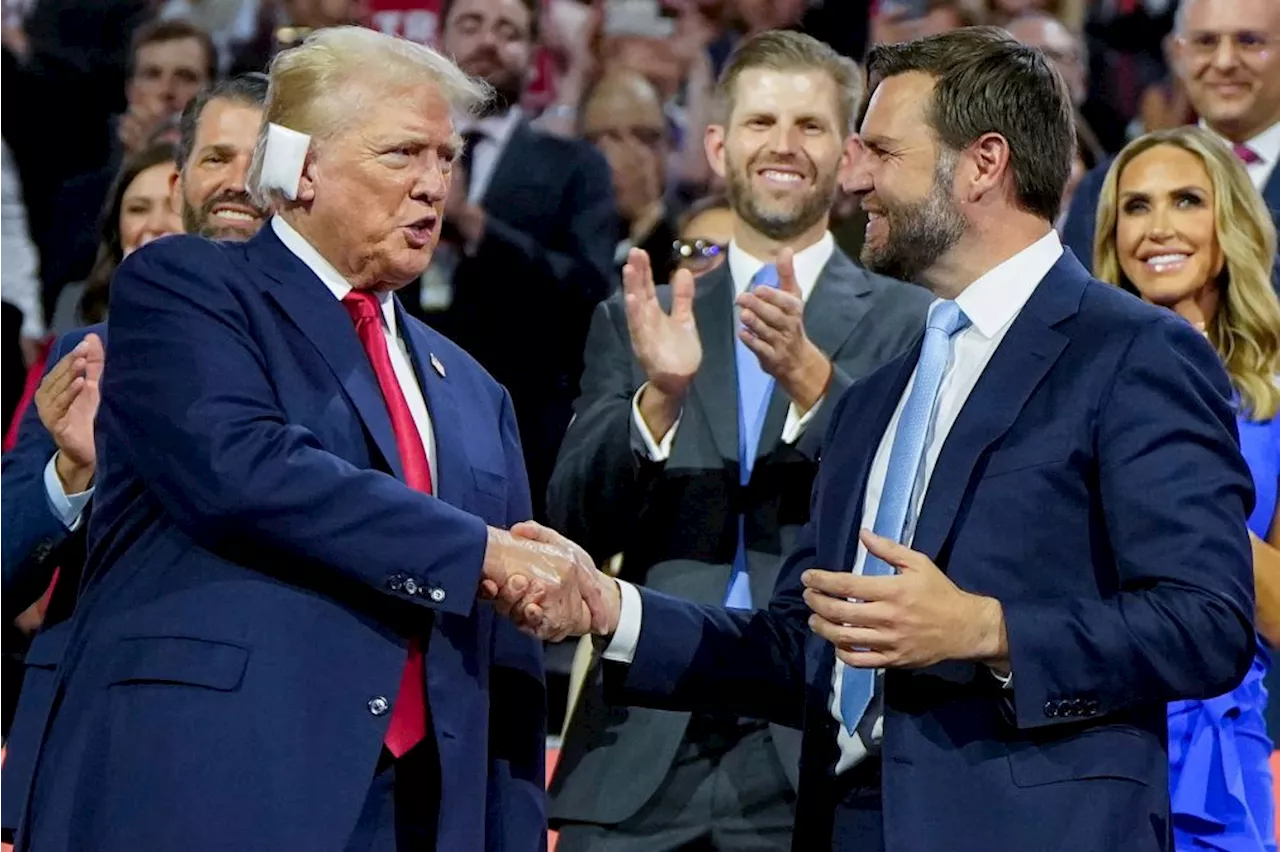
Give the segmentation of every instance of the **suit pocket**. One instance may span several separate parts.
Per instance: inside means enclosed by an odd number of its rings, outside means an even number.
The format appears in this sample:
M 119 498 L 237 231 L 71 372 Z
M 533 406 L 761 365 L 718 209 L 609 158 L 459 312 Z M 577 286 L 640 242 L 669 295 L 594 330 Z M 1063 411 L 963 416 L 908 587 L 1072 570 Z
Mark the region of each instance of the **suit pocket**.
M 508 499 L 507 495 L 508 481 L 505 476 L 482 468 L 473 467 L 472 472 L 475 485 L 475 500 L 479 515 L 492 524 L 504 527 L 508 525 L 507 512 Z
M 249 650 L 240 646 L 222 642 L 188 637 L 156 637 L 127 637 L 118 642 L 109 668 L 108 685 L 156 683 L 189 685 L 222 691 L 236 690 L 242 681 L 249 657 Z
M 1063 462 L 1071 456 L 1072 445 L 1064 440 L 1060 439 L 1046 442 L 1037 440 L 1033 445 L 1021 444 L 1016 446 L 997 450 L 989 457 L 983 478 L 988 479 L 1014 472 Z
M 1066 738 L 1048 742 L 1023 742 L 1010 745 L 1009 760 L 1014 785 L 1021 787 L 1032 787 L 1059 782 L 1092 779 L 1121 779 L 1149 785 L 1155 778 L 1163 778 L 1161 763 L 1166 760 L 1163 750 L 1153 736 L 1141 730 L 1125 726 L 1109 726 L 1080 732 Z

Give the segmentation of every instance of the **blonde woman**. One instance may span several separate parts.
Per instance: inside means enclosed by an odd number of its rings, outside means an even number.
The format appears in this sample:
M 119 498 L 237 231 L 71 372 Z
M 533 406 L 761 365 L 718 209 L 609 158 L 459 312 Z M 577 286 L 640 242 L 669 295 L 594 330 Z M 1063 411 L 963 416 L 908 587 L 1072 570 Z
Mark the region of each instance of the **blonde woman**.
M 1099 202 L 1094 262 L 1096 275 L 1153 303 L 1173 310 L 1201 329 L 1219 352 L 1236 391 L 1241 447 L 1255 481 L 1256 505 L 1249 520 L 1254 552 L 1259 648 L 1251 671 L 1233 692 L 1210 700 L 1177 702 L 1169 706 L 1170 787 L 1177 850 L 1276 850 L 1271 776 L 1267 762 L 1273 746 L 1266 735 L 1264 677 L 1270 665 L 1269 648 L 1280 643 L 1280 527 L 1276 520 L 1277 484 L 1280 474 L 1280 305 L 1269 280 L 1276 249 L 1276 234 L 1270 216 L 1241 163 L 1217 138 L 1193 126 L 1152 133 L 1128 144 L 1110 167 Z

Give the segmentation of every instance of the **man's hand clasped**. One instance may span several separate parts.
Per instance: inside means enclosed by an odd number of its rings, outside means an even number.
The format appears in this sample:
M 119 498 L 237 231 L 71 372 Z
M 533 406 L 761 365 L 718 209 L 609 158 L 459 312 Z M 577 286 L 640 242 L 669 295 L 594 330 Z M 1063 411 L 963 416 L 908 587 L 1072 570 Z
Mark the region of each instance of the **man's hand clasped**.
M 615 580 L 597 569 L 589 555 L 575 543 L 550 529 L 530 521 L 515 525 L 510 532 L 491 528 L 480 590 L 480 598 L 492 601 L 499 614 L 511 619 L 523 631 L 545 641 L 560 641 L 568 637 L 588 634 L 608 636 L 616 629 L 620 607 L 620 590 Z

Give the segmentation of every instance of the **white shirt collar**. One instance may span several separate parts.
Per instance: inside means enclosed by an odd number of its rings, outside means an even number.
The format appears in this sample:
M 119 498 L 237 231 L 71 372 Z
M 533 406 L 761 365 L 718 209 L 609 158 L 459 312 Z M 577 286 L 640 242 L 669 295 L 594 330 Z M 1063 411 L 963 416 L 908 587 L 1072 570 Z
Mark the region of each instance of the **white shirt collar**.
M 1268 173 L 1280 162 L 1280 122 L 1277 122 L 1243 143 L 1263 161 L 1258 165 Z M 1202 120 L 1199 126 L 1223 141 L 1230 148 L 1233 144 L 1211 128 Z
M 305 264 L 325 285 L 339 302 L 354 289 L 349 283 L 311 244 L 279 215 L 274 215 L 270 221 L 273 231 L 289 251 Z M 378 291 L 377 295 L 381 306 L 386 327 L 393 336 L 397 329 L 394 302 L 391 291 Z
M 961 292 L 955 301 L 971 322 L 973 327 L 985 338 L 992 339 L 1017 316 L 1036 288 L 1062 255 L 1063 247 L 1056 232 L 1051 230 L 1048 234 L 979 277 Z M 931 313 L 942 300 L 938 299 L 930 308 Z
M 475 130 L 482 132 L 488 141 L 495 142 L 499 150 L 505 149 L 506 143 L 524 114 L 519 106 L 513 106 L 504 113 L 477 118 L 466 116 L 459 117 L 455 121 L 455 126 L 460 134 Z
M 834 240 L 830 232 L 825 232 L 817 242 L 794 254 L 793 267 L 803 300 L 807 302 L 823 269 L 833 254 L 835 247 Z M 729 243 L 727 262 L 736 293 L 744 293 L 755 275 L 765 265 L 765 261 L 753 257 L 740 248 L 734 240 Z

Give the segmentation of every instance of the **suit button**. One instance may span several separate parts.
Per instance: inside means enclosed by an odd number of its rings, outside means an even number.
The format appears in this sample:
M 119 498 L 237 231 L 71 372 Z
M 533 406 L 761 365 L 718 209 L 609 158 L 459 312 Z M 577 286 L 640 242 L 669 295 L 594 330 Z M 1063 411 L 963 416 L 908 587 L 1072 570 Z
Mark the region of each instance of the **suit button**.
M 433 602 L 438 603 L 442 602 L 446 599 L 446 594 L 444 590 L 440 588 L 432 588 L 429 593 L 429 597 Z
M 404 582 L 403 587 L 406 594 L 413 595 L 417 594 L 419 590 L 419 586 L 413 578 L 407 578 Z
M 388 710 L 390 705 L 386 698 L 382 696 L 376 696 L 368 701 L 367 707 L 370 713 L 375 716 L 380 716 L 385 714 Z
M 1060 715 L 1060 707 L 1058 703 L 1054 701 L 1047 701 L 1044 707 L 1044 712 L 1047 717 L 1054 718 Z
M 399 591 L 404 585 L 405 581 L 402 575 L 394 574 L 388 578 L 388 588 L 393 591 Z

